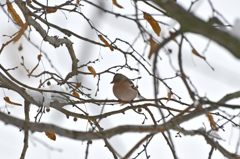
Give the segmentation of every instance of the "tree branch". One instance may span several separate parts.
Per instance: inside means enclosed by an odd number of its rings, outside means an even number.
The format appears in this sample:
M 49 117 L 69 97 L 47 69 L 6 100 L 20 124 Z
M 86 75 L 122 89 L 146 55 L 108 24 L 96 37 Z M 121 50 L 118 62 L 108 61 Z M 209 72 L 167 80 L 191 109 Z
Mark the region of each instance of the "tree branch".
M 175 2 L 172 0 L 152 0 L 155 4 L 162 8 L 166 10 L 168 15 L 175 19 L 180 23 L 182 32 L 190 32 L 199 34 L 211 39 L 218 43 L 219 45 L 224 47 L 230 51 L 236 58 L 240 59 L 240 51 L 239 53 L 240 47 L 240 41 L 237 39 L 231 36 L 225 32 L 215 28 L 209 23 L 203 21 L 184 9 Z
M 212 138 L 211 139 L 207 133 L 201 130 L 191 130 L 193 131 L 186 130 L 182 128 L 180 128 L 176 129 L 185 135 L 192 135 L 190 136 L 196 135 L 200 135 L 204 137 L 207 143 L 211 145 L 214 148 L 219 150 L 222 154 L 230 159 L 240 159 L 240 156 L 236 154 L 230 152 L 223 147 L 216 141 L 215 142 Z
M 211 106 L 205 109 L 193 112 L 184 116 L 178 117 L 170 120 L 160 125 L 151 125 L 147 126 L 137 125 L 127 125 L 115 127 L 101 132 L 89 132 L 73 131 L 62 128 L 59 127 L 51 124 L 37 123 L 28 122 L 14 117 L 12 117 L 1 112 L 0 113 L 0 120 L 1 120 L 7 124 L 11 124 L 22 128 L 27 127 L 32 131 L 47 131 L 55 133 L 61 135 L 59 136 L 63 136 L 74 139 L 86 141 L 87 140 L 92 140 L 96 139 L 109 138 L 114 136 L 117 135 L 129 132 L 133 132 L 137 133 L 142 132 L 157 133 L 166 131 L 174 128 L 178 125 L 184 122 L 201 115 L 206 113 L 204 112 L 206 112 L 214 110 L 218 108 L 217 106 Z
M 25 157 L 26 152 L 28 147 L 28 141 L 29 133 L 29 129 L 26 127 L 24 127 L 24 145 L 20 159 L 24 159 Z M 26 99 L 25 102 L 24 108 L 25 112 L 25 121 L 29 122 L 30 119 L 29 118 L 30 104 Z

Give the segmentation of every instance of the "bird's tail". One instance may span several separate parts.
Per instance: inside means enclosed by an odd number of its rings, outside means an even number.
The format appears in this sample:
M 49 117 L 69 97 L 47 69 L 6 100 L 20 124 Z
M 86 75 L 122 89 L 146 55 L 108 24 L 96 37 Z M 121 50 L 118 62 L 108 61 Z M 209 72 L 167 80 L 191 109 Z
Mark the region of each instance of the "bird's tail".
M 140 93 L 137 88 L 139 86 L 135 87 L 132 83 L 132 88 L 137 91 L 138 95 L 138 97 L 141 101 L 141 99 L 147 99 L 143 97 Z
M 141 101 L 141 99 L 146 99 L 146 98 L 142 96 L 139 92 L 138 90 L 138 97 Z

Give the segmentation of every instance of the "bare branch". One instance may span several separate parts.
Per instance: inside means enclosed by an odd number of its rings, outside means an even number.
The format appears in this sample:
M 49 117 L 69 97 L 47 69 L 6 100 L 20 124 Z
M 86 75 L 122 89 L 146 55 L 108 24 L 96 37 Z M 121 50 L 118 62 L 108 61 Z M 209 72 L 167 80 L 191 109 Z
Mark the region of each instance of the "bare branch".
M 225 32 L 215 28 L 209 23 L 207 23 L 196 17 L 191 13 L 185 10 L 180 6 L 177 4 L 172 0 L 164 1 L 166 0 L 152 0 L 155 4 L 162 8 L 166 10 L 167 14 L 178 21 L 181 25 L 181 31 L 184 32 L 190 32 L 199 34 L 209 38 L 213 40 L 230 51 L 236 58 L 240 58 L 240 52 L 239 54 L 240 46 L 240 41 L 235 38 L 231 36 Z
M 29 131 L 30 130 L 26 127 L 24 127 L 24 145 L 20 159 L 24 159 L 25 157 L 28 146 Z M 25 100 L 24 108 L 25 112 L 25 121 L 29 122 L 30 119 L 29 118 L 30 104 L 29 102 Z

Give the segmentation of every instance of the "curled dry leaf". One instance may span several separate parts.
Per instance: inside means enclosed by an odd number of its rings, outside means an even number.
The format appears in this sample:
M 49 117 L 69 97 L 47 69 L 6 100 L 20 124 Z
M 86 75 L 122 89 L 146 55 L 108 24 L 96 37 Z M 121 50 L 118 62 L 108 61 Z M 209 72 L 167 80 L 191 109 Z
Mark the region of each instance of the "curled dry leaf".
M 148 59 L 150 59 L 153 53 L 157 51 L 159 44 L 155 42 L 152 38 L 151 36 L 149 40 L 150 44 L 150 51 L 148 57 Z
M 96 76 L 96 72 L 94 68 L 92 66 L 88 66 L 88 70 L 94 75 L 94 78 Z
M 192 49 L 192 53 L 197 56 L 205 60 L 206 60 L 205 57 L 201 56 L 195 49 Z
M 7 8 L 8 11 L 11 15 L 13 19 L 18 25 L 22 27 L 24 24 L 22 20 L 13 7 L 9 0 L 7 0 L 7 4 L 8 10 Z
M 56 8 L 51 8 L 47 9 L 47 13 L 55 13 L 56 12 L 58 8 L 54 7 Z
M 80 82 L 76 84 L 76 88 L 82 87 L 81 86 L 81 82 Z
M 98 35 L 98 36 L 103 43 L 110 48 L 111 51 L 114 51 L 113 47 L 104 39 L 102 35 Z
M 143 16 L 144 20 L 145 18 L 151 26 L 155 33 L 159 36 L 161 31 L 161 29 L 159 25 L 155 19 L 149 14 L 145 12 L 143 12 L 144 15 Z
M 0 53 L 2 52 L 5 46 L 6 46 L 12 42 L 14 42 L 18 41 L 23 34 L 26 29 L 27 29 L 28 25 L 27 21 L 25 24 L 24 24 L 20 17 L 15 10 L 12 5 L 9 1 L 10 0 L 7 0 L 6 4 L 7 4 L 8 9 L 7 9 L 8 11 L 11 15 L 13 19 L 21 28 L 19 31 L 19 32 L 16 33 L 12 36 L 16 36 L 14 38 L 4 44 L 2 44 L 2 48 L 0 49 Z
M 22 106 L 22 104 L 17 103 L 13 102 L 9 99 L 10 98 L 6 96 L 5 98 L 4 96 L 4 100 L 8 103 L 13 105 Z
M 119 8 L 124 8 L 122 6 L 117 3 L 117 0 L 112 0 L 113 4 Z
M 22 106 L 22 104 L 17 103 L 10 101 L 9 97 L 4 97 L 3 99 L 9 104 L 20 106 Z
M 73 91 L 73 95 L 79 98 L 80 97 L 78 93 L 75 91 Z
M 211 128 L 216 131 L 218 131 L 218 128 L 214 120 L 212 115 L 209 113 L 207 114 L 206 114 L 209 120 Z
M 169 93 L 167 94 L 168 98 L 167 102 L 171 99 L 172 93 L 171 92 L 167 92 Z
M 54 133 L 50 132 L 45 132 L 45 135 L 52 140 L 56 141 L 54 140 L 56 140 L 56 135 Z

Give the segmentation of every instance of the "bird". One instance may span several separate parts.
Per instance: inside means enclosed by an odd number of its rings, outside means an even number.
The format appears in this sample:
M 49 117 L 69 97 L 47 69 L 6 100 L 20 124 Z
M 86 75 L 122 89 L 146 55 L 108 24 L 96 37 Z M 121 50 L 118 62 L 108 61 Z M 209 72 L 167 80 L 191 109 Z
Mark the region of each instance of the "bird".
M 117 98 L 122 101 L 126 101 L 129 102 L 134 100 L 137 96 L 140 99 L 145 99 L 139 92 L 137 88 L 138 87 L 135 87 L 132 81 L 124 75 L 119 73 L 116 73 L 114 76 L 112 81 L 111 84 L 115 84 L 113 86 L 113 92 L 116 98 Z

